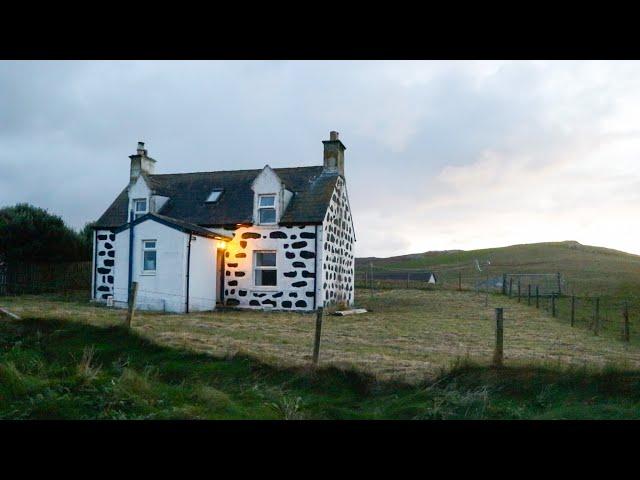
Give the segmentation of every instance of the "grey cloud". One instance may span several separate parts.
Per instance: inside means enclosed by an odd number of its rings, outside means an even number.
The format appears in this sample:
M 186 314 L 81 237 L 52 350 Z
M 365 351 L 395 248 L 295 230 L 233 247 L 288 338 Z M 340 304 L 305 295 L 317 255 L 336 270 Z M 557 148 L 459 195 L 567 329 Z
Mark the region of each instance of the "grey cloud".
M 508 178 L 509 168 L 522 175 L 541 173 L 542 178 L 554 177 L 554 171 L 602 147 L 611 134 L 605 121 L 615 114 L 623 96 L 634 90 L 625 80 L 638 70 L 634 63 L 507 62 L 497 65 L 462 62 L 120 62 L 0 62 L 0 206 L 26 200 L 60 214 L 75 227 L 98 217 L 128 181 L 128 157 L 138 140 L 146 141 L 151 155 L 158 160 L 157 169 L 161 173 L 318 164 L 322 161 L 322 141 L 331 129 L 338 130 L 347 146 L 347 180 L 358 236 L 357 255 L 405 253 L 408 248 L 427 250 L 449 238 L 457 242 L 445 248 L 464 248 L 479 239 L 478 230 L 466 231 L 460 226 L 471 217 L 486 215 L 498 199 L 501 214 L 508 215 L 515 207 L 503 202 L 511 193 L 508 185 L 478 187 L 463 179 L 454 184 L 442 180 L 458 166 L 462 176 L 487 171 L 477 164 L 490 153 L 500 159 L 491 173 L 497 180 Z M 612 181 L 626 194 L 636 197 L 631 188 Z M 549 204 L 539 204 L 537 212 L 548 212 Z M 570 198 L 585 198 L 578 192 L 570 192 Z M 456 195 L 458 204 L 446 206 Z M 548 193 L 558 199 L 561 192 Z

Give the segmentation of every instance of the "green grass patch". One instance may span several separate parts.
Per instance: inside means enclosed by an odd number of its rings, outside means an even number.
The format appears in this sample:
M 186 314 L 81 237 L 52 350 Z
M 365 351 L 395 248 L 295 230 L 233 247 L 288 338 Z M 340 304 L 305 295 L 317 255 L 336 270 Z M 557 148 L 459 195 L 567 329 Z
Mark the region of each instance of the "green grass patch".
M 329 367 L 315 372 L 304 368 L 275 368 L 248 356 L 215 357 L 159 345 L 119 327 L 101 327 L 57 320 L 28 319 L 18 322 L 1 321 L 0 326 L 0 419 L 425 419 L 640 418 L 640 373 L 609 368 L 600 370 L 581 368 L 515 367 L 496 370 L 460 360 L 432 380 L 412 385 L 390 381 L 382 381 L 364 373 Z

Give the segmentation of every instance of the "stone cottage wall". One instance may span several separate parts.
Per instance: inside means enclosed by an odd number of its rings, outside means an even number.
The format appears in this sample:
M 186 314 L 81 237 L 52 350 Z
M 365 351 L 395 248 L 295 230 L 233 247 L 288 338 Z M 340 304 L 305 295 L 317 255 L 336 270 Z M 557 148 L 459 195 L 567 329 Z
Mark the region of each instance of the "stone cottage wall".
M 115 234 L 108 230 L 98 230 L 96 233 L 96 240 L 97 246 L 95 250 L 96 257 L 95 262 L 96 271 L 95 272 L 95 299 L 100 300 L 104 300 L 109 296 L 113 296 L 114 288 L 115 245 Z
M 325 306 L 343 302 L 352 305 L 354 300 L 354 246 L 355 238 L 352 219 L 344 180 L 340 178 L 337 182 L 332 198 L 323 223 L 322 270 L 321 280 L 322 284 L 322 300 Z
M 278 227 L 262 227 L 258 226 L 242 227 L 235 231 L 233 240 L 227 244 L 225 255 L 225 305 L 260 309 L 267 307 L 286 310 L 314 310 L 316 250 L 316 226 L 310 226 Z M 253 276 L 254 251 L 271 250 L 276 251 L 277 275 L 277 287 L 255 287 Z

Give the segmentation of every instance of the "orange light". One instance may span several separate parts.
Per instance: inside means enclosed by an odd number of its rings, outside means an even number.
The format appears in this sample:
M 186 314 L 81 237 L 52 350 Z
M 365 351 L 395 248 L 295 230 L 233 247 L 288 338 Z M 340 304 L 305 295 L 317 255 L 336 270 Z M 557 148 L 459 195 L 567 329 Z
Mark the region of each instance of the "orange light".
M 227 243 L 223 241 L 218 241 L 217 243 L 217 247 L 220 249 L 226 249 Z

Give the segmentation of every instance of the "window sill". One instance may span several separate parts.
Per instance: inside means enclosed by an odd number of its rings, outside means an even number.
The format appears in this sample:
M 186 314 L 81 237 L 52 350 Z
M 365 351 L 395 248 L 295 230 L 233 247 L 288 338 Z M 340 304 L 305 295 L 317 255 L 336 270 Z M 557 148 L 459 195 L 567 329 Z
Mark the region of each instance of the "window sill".
M 143 272 L 139 275 L 144 276 L 155 276 L 156 274 L 155 270 L 154 272 Z
M 252 290 L 263 292 L 275 292 L 279 291 L 278 286 L 259 286 L 253 285 Z

